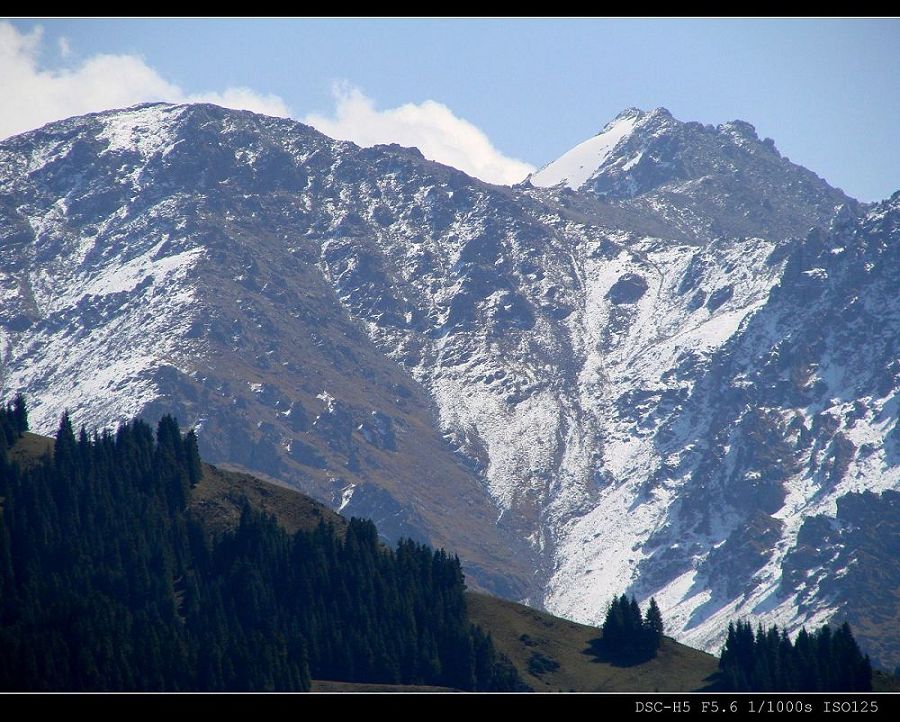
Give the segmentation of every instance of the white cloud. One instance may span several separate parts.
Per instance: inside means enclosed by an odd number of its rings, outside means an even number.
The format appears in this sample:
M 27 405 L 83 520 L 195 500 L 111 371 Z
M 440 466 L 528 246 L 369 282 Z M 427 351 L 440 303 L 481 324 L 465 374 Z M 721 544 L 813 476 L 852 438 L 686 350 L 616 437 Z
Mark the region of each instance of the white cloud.
M 418 104 L 408 103 L 394 109 L 376 110 L 374 102 L 359 90 L 344 83 L 334 85 L 333 90 L 336 105 L 335 116 L 331 118 L 316 114 L 307 115 L 303 121 L 331 137 L 352 141 L 363 146 L 392 143 L 419 148 L 425 157 L 452 166 L 481 179 L 492 183 L 509 184 L 521 181 L 536 168 L 526 163 L 506 156 L 493 146 L 485 133 L 468 121 L 458 117 L 446 106 L 430 99 Z
M 141 58 L 131 54 L 97 54 L 76 62 L 75 55 L 66 37 L 57 41 L 57 57 L 64 64 L 57 68 L 43 68 L 39 60 L 46 44 L 40 25 L 26 34 L 4 20 L 0 25 L 0 139 L 29 130 L 58 119 L 150 101 L 205 102 L 277 116 L 291 117 L 290 110 L 282 98 L 243 87 L 230 87 L 220 91 L 189 93 L 165 79 Z M 488 182 L 507 184 L 518 182 L 535 170 L 533 166 L 502 154 L 479 128 L 454 114 L 447 106 L 429 99 L 419 104 L 409 103 L 393 109 L 377 110 L 374 101 L 347 84 L 336 84 L 333 90 L 336 105 L 334 117 L 310 114 L 303 120 L 330 136 L 355 142 L 366 147 L 385 142 L 418 147 L 427 158 L 455 167 Z
M 65 117 L 152 101 L 187 102 L 205 102 L 272 115 L 288 117 L 291 113 L 284 101 L 276 95 L 263 95 L 244 87 L 230 87 L 220 92 L 186 93 L 178 86 L 165 80 L 142 59 L 134 55 L 99 54 L 90 57 L 74 67 L 41 69 L 38 60 L 43 44 L 42 29 L 39 25 L 29 33 L 19 32 L 10 22 L 0 22 L 0 139 Z M 71 52 L 68 41 L 61 39 L 58 46 L 60 56 L 65 59 Z

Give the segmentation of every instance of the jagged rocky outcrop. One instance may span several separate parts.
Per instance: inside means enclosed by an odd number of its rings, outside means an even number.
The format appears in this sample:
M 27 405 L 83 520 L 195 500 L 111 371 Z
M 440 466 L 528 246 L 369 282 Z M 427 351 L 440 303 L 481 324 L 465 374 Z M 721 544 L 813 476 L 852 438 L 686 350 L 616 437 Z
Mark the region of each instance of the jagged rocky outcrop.
M 584 195 L 625 202 L 630 206 L 663 216 L 668 227 L 702 243 L 712 237 L 755 235 L 775 240 L 806 234 L 813 222 L 830 217 L 837 205 L 852 203 L 842 192 L 831 187 L 812 172 L 794 164 L 780 154 L 771 138 L 760 140 L 751 124 L 739 120 L 716 126 L 676 120 L 664 107 L 647 112 L 630 107 L 608 124 L 603 131 L 534 174 L 529 181 L 536 187 L 561 185 Z
M 816 544 L 840 546 L 841 508 L 861 493 L 872 516 L 899 484 L 897 317 L 898 198 L 866 208 L 782 156 L 743 122 L 714 127 L 680 122 L 665 111 L 626 111 L 595 137 L 513 189 L 490 186 L 395 145 L 363 149 L 329 139 L 301 124 L 206 106 L 153 105 L 63 121 L 0 143 L 0 316 L 4 392 L 27 391 L 39 430 L 52 429 L 55 410 L 68 405 L 77 421 L 106 426 L 134 413 L 176 412 L 184 424 L 198 424 L 203 454 L 290 483 L 346 512 L 372 516 L 389 535 L 423 537 L 459 550 L 481 585 L 584 621 L 599 621 L 613 592 L 656 597 L 675 637 L 714 649 L 730 617 L 749 615 L 795 628 L 858 609 L 841 554 L 811 553 Z M 896 647 L 872 645 L 889 665 Z M 870 550 L 873 539 L 856 536 L 853 543 Z

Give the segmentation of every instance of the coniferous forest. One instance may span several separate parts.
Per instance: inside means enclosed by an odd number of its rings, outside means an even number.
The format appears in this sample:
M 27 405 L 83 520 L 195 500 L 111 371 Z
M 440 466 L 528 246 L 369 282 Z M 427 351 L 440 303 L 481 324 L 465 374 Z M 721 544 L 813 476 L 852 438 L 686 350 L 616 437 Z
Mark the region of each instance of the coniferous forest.
M 834 632 L 827 623 L 811 634 L 802 628 L 793 643 L 784 630 L 779 630 L 776 625 L 765 631 L 760 625 L 755 634 L 749 622 L 729 624 L 727 639 L 720 658 L 721 682 L 724 689 L 731 691 L 748 691 L 859 692 L 872 690 L 872 670 L 868 656 L 863 656 L 852 634 L 849 624 L 845 623 Z
M 183 436 L 175 420 L 165 416 L 154 430 L 142 420 L 122 425 L 115 433 L 75 435 L 68 416 L 63 414 L 52 454 L 26 466 L 11 462 L 7 451 L 28 428 L 26 405 L 20 396 L 0 411 L 0 690 L 306 690 L 312 678 L 373 682 L 438 685 L 471 690 L 507 690 L 525 687 L 511 664 L 495 651 L 491 638 L 468 621 L 460 560 L 411 541 L 403 541 L 393 550 L 382 547 L 373 523 L 354 518 L 341 535 L 330 524 L 289 535 L 272 519 L 245 506 L 237 529 L 213 538 L 187 508 L 192 489 L 203 472 L 193 431 Z

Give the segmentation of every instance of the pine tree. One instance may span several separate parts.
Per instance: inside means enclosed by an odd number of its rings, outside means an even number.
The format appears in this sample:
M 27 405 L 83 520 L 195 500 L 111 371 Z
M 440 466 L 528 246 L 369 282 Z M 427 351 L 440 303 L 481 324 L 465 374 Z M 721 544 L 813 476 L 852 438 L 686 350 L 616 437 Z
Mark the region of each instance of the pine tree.
M 21 393 L 17 393 L 13 403 L 13 412 L 15 427 L 19 435 L 24 433 L 29 430 L 27 408 L 25 398 Z
M 645 617 L 645 625 L 656 635 L 657 641 L 661 640 L 664 630 L 664 624 L 661 612 L 656 602 L 655 598 L 651 598 L 649 604 Z
M 608 607 L 603 626 L 603 645 L 613 657 L 625 663 L 636 664 L 654 657 L 661 643 L 664 624 L 660 610 L 653 598 L 644 618 L 634 597 L 629 598 L 624 594 L 613 599 Z
M 197 437 L 193 428 L 188 431 L 184 441 L 185 451 L 186 455 L 189 479 L 191 488 L 195 487 L 200 480 L 202 475 L 202 464 L 199 452 Z
M 625 632 L 625 621 L 620 599 L 614 597 L 608 607 L 604 622 L 602 628 L 602 638 L 605 646 L 613 653 L 621 648 Z
M 76 442 L 68 411 L 65 411 L 61 417 L 54 445 L 54 458 L 57 468 L 70 470 L 74 467 L 76 460 Z
M 639 605 L 633 595 L 628 603 L 626 615 L 626 628 L 629 635 L 634 636 L 638 635 L 642 627 L 643 620 Z

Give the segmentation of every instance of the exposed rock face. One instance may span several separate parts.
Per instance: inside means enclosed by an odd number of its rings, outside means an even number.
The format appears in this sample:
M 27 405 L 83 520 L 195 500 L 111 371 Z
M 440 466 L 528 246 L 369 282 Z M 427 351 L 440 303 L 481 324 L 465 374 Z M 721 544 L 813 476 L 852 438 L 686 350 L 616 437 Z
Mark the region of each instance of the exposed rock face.
M 169 411 L 198 430 L 202 453 L 209 461 L 249 468 L 339 506 L 343 487 L 356 489 L 349 513 L 376 518 L 387 534 L 411 536 L 457 550 L 488 589 L 512 597 L 532 595 L 534 562 L 528 546 L 496 525 L 497 510 L 479 479 L 434 427 L 432 402 L 417 381 L 373 345 L 363 325 L 352 320 L 318 266 L 325 241 L 353 222 L 334 207 L 342 189 L 335 176 L 356 178 L 360 149 L 331 140 L 300 124 L 208 106 L 152 106 L 67 120 L 0 144 L 0 252 L 2 377 L 4 393 L 21 388 L 29 395 L 35 429 L 52 433 L 61 409 L 68 407 L 77 423 L 106 427 L 137 413 L 153 419 Z M 423 162 L 408 151 L 381 152 L 384 162 Z
M 853 535 L 849 500 L 862 496 L 868 520 L 887 512 L 900 485 L 898 251 L 900 196 L 867 209 L 783 157 L 742 122 L 710 127 L 677 121 L 664 111 L 626 111 L 585 149 L 514 189 L 489 186 L 394 145 L 365 149 L 331 140 L 300 124 L 206 106 L 155 105 L 64 121 L 0 143 L 0 314 L 4 391 L 26 390 L 38 430 L 52 431 L 58 410 L 67 405 L 80 423 L 107 425 L 134 413 L 176 412 L 184 423 L 197 424 L 206 456 L 266 473 L 350 513 L 372 516 L 391 537 L 414 536 L 457 549 L 480 584 L 580 620 L 598 622 L 614 592 L 657 597 L 671 634 L 714 650 L 729 619 L 746 614 L 791 628 L 848 614 L 882 664 L 896 665 L 897 645 L 874 643 L 876 624 L 859 615 L 857 564 L 835 550 L 850 537 L 860 559 L 880 554 L 875 537 Z M 881 576 L 864 572 L 872 590 L 898 581 L 889 566 Z
M 597 136 L 571 151 L 577 161 L 565 163 L 566 155 L 532 176 L 531 183 L 542 188 L 561 183 L 582 193 L 615 201 L 628 201 L 628 205 L 662 215 L 668 226 L 702 242 L 707 237 L 757 235 L 772 239 L 804 235 L 814 220 L 830 217 L 836 206 L 848 201 L 842 192 L 830 187 L 811 171 L 793 164 L 779 153 L 772 139 L 759 140 L 753 125 L 738 120 L 715 127 L 694 122 L 679 122 L 664 107 L 647 112 L 632 108 L 619 115 Z M 590 144 L 603 146 L 604 153 L 590 153 Z

